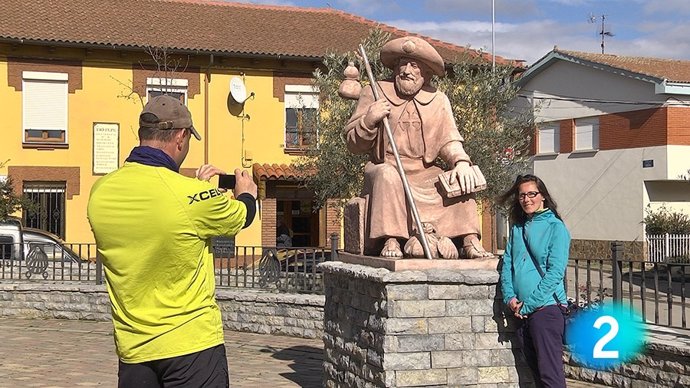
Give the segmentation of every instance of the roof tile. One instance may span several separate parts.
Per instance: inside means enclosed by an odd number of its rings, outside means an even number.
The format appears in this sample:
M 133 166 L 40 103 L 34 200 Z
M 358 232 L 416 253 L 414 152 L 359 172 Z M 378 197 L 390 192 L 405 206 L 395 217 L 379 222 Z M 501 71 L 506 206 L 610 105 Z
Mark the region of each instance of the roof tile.
M 255 163 L 253 166 L 253 175 L 256 180 L 279 180 L 300 181 L 310 174 L 299 170 L 292 165 L 280 164 L 263 164 Z
M 555 49 L 556 52 L 593 62 L 610 66 L 616 68 L 680 83 L 690 83 L 690 60 L 685 60 L 667 59 L 647 57 L 642 57 L 622 56 L 610 54 L 601 54 Z
M 115 1 L 93 0 L 12 0 L 4 3 L 0 16 L 0 40 L 16 40 L 133 48 L 156 47 L 193 51 L 255 56 L 322 58 L 328 51 L 341 53 L 354 50 L 372 28 L 379 27 L 397 37 L 411 34 L 405 31 L 344 12 L 328 8 L 306 8 L 259 5 L 218 1 L 190 0 L 119 0 Z M 447 62 L 453 62 L 467 54 L 475 58 L 491 59 L 477 51 L 438 40 L 423 37 L 433 45 Z M 499 64 L 515 64 L 497 55 L 496 60 Z

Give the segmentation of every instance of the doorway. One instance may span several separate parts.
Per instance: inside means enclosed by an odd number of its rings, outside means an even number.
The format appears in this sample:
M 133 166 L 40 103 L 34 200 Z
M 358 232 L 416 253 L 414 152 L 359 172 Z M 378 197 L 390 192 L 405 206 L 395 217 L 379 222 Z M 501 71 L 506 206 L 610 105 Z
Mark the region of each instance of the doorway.
M 292 247 L 314 247 L 319 246 L 319 212 L 314 212 L 312 199 L 306 200 L 291 199 L 293 200 L 277 200 L 276 205 L 276 226 L 281 225 L 281 220 L 283 225 L 287 227 L 292 234 Z

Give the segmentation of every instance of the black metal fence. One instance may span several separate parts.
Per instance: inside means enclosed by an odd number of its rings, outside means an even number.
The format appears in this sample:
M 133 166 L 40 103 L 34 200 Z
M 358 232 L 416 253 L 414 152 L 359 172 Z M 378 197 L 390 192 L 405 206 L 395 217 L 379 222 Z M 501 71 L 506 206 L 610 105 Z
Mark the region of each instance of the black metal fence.
M 623 257 L 622 244 L 614 241 L 611 245 L 611 258 L 571 258 L 566 275 L 567 295 L 581 306 L 616 302 L 628 305 L 636 310 L 647 322 L 669 327 L 689 329 L 690 304 L 687 299 L 690 281 L 690 264 L 673 262 L 659 263 L 646 262 L 634 257 Z M 216 283 L 218 287 L 237 287 L 270 290 L 277 292 L 323 293 L 323 276 L 317 265 L 322 262 L 337 259 L 337 239 L 333 239 L 330 248 L 298 247 L 285 248 L 250 246 L 235 246 L 232 252 L 216 251 L 214 257 Z M 104 282 L 103 266 L 96 252 L 95 244 L 73 244 L 55 245 L 31 243 L 21 247 L 10 244 L 0 244 L 0 280 L 79 282 L 100 284 Z
M 301 247 L 284 248 L 251 246 L 235 246 L 233 251 L 221 249 L 214 250 L 215 279 L 218 287 L 240 287 L 272 290 L 278 292 L 323 293 L 323 276 L 317 264 L 336 258 L 337 238 L 331 248 Z M 101 261 L 94 243 L 68 244 L 60 245 L 47 243 L 43 244 L 32 243 L 20 245 L 0 242 L 0 280 L 76 282 L 103 284 L 105 278 Z
M 215 256 L 216 283 L 220 288 L 225 286 L 268 289 L 285 292 L 323 293 L 323 275 L 317 265 L 322 262 L 332 260 L 333 258 L 332 250 L 324 248 L 304 247 L 278 248 L 274 247 L 236 246 L 233 257 Z
M 0 244 L 0 280 L 38 280 L 68 282 L 102 282 L 102 271 L 101 264 L 97 259 L 95 244 L 58 244 L 46 242 L 33 242 L 22 244 L 16 244 L 6 243 Z
M 624 257 L 621 242 L 612 242 L 611 247 L 612 253 L 611 258 L 571 258 L 566 275 L 567 293 L 580 306 L 593 305 L 616 302 L 628 306 L 636 311 L 648 323 L 675 328 L 688 329 L 687 317 L 690 312 L 690 306 L 687 299 L 690 270 L 690 264 L 669 262 L 663 263 L 650 263 L 637 258 Z

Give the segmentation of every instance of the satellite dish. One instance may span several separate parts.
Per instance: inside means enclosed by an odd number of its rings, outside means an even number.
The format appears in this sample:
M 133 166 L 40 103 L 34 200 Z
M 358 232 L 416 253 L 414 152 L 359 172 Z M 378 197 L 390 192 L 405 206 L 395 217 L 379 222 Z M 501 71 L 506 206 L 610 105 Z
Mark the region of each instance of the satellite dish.
M 244 83 L 240 77 L 233 77 L 230 82 L 230 92 L 231 96 L 236 103 L 243 104 L 247 99 L 247 92 Z

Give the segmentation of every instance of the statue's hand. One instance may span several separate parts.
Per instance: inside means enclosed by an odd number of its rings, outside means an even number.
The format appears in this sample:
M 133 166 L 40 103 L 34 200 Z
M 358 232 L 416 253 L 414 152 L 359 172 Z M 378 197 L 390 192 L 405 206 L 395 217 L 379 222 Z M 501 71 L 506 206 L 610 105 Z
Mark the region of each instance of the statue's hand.
M 469 163 L 465 161 L 462 161 L 457 163 L 453 170 L 452 174 L 450 175 L 449 182 L 452 185 L 457 180 L 460 186 L 462 193 L 466 194 L 472 191 L 476 185 L 476 177 Z
M 363 123 L 368 129 L 372 129 L 387 116 L 390 114 L 390 103 L 385 99 L 381 99 L 371 104 L 368 109 L 366 114 L 363 119 Z

